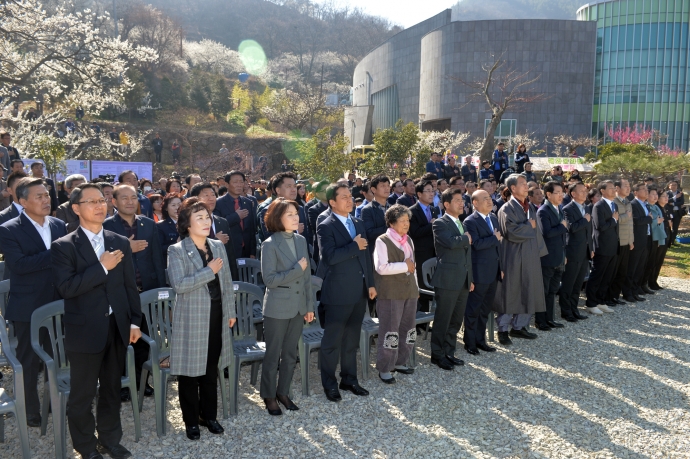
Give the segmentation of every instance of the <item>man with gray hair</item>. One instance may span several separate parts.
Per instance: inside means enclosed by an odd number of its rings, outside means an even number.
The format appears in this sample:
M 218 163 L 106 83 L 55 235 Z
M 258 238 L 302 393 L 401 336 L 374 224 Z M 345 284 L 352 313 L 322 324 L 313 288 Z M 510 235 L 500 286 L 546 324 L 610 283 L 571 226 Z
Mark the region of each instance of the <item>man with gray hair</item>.
M 499 210 L 497 215 L 501 236 L 499 253 L 504 276 L 499 282 L 493 309 L 498 312 L 496 319 L 498 328 L 499 342 L 504 345 L 512 344 L 510 337 L 534 339 L 538 336 L 527 330 L 532 314 L 546 311 L 541 263 L 541 257 L 548 254 L 541 231 L 538 227 L 536 210 L 528 201 L 528 186 L 524 175 L 512 174 L 504 181 L 512 197 Z
M 56 217 L 63 221 L 67 224 L 67 231 L 69 233 L 75 230 L 79 227 L 79 218 L 73 211 L 68 201 L 58 206 L 56 213 Z M 80 185 L 87 182 L 86 178 L 80 174 L 73 174 L 65 178 L 64 187 L 65 191 L 69 197 L 73 190 Z

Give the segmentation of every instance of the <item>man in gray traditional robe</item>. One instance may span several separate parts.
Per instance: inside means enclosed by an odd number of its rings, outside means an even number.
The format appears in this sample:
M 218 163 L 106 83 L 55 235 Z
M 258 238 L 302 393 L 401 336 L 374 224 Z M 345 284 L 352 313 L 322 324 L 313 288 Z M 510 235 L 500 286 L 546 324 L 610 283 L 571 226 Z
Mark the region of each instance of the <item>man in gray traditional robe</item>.
M 501 266 L 504 267 L 504 277 L 499 282 L 493 308 L 497 313 L 497 322 L 499 342 L 504 345 L 512 344 L 510 337 L 534 339 L 538 336 L 527 330 L 532 314 L 546 310 L 540 257 L 548 253 L 539 227 L 535 208 L 527 201 L 528 187 L 525 177 L 517 174 L 511 174 L 505 182 L 511 194 L 511 199 L 498 210 L 499 229 L 502 236 L 500 247 Z

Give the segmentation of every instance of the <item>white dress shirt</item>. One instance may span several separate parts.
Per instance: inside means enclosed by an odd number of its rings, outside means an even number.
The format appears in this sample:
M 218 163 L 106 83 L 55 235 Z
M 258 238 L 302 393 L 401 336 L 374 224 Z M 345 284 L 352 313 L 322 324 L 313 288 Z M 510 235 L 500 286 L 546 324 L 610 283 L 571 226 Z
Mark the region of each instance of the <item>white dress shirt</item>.
M 38 232 L 45 245 L 47 250 L 50 250 L 51 244 L 51 233 L 49 221 L 46 217 L 43 224 L 44 225 L 40 225 L 28 216 L 28 214 L 25 214 L 26 216 L 33 225 Z
M 24 209 L 23 206 L 22 206 L 15 201 L 14 200 L 12 204 L 17 208 L 19 214 L 21 214 L 22 213 Z

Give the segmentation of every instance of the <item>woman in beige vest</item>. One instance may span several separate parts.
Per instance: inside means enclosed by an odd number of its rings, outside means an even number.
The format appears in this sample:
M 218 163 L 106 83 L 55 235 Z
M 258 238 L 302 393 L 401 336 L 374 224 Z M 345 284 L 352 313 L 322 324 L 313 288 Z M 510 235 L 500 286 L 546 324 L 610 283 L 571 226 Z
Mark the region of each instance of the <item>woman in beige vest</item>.
M 377 294 L 377 303 L 376 307 L 379 320 L 379 336 L 377 354 L 377 367 L 380 379 L 388 385 L 396 382 L 391 373 L 411 374 L 415 371 L 405 365 L 413 348 L 416 338 L 415 318 L 419 294 L 415 273 L 414 246 L 408 235 L 411 213 L 404 205 L 395 205 L 386 210 L 385 217 L 388 230 L 376 240 L 374 254 L 374 275 Z

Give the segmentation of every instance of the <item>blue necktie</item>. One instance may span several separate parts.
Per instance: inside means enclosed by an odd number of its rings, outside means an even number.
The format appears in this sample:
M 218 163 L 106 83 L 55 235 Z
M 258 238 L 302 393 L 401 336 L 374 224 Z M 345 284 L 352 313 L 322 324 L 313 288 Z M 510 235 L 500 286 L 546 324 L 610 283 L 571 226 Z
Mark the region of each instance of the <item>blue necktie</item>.
M 351 237 L 354 239 L 356 235 L 354 224 L 350 218 L 347 218 L 346 221 L 346 226 Z
M 614 214 L 617 210 L 617 206 L 615 202 L 612 202 L 611 205 L 612 212 L 614 212 Z
M 493 233 L 493 227 L 491 223 L 490 218 L 488 215 L 486 218 L 485 216 L 485 220 L 490 229 Z
M 425 208 L 425 212 L 428 222 L 430 222 L 432 218 L 432 215 L 429 207 L 428 206 Z

